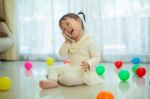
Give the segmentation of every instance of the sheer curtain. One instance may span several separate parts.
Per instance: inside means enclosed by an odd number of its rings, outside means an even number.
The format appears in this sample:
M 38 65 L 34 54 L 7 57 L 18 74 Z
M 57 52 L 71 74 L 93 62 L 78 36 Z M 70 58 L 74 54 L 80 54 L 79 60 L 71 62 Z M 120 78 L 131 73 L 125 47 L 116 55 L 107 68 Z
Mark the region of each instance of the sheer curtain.
M 18 0 L 16 6 L 16 15 L 17 31 L 19 43 L 18 44 L 18 54 L 20 59 L 43 60 L 49 57 L 53 57 L 57 60 L 60 60 L 59 53 L 58 54 L 59 49 L 63 42 L 63 38 L 60 31 L 58 23 L 59 19 L 65 14 L 69 12 L 77 13 L 82 10 L 86 16 L 86 24 L 85 22 L 86 33 L 91 36 L 98 46 L 100 52 L 102 56 L 102 61 L 113 61 L 117 59 L 121 59 L 124 61 L 130 61 L 132 57 L 137 56 L 141 57 L 142 61 L 147 62 L 150 60 L 150 0 L 32 0 L 28 1 L 22 0 Z

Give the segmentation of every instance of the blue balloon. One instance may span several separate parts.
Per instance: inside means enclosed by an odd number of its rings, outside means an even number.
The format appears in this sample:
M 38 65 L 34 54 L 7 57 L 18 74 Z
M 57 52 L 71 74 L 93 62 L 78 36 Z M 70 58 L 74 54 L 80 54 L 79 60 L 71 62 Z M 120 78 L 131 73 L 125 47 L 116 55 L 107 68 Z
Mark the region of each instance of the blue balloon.
M 141 61 L 139 57 L 135 57 L 132 59 L 132 63 L 135 64 L 139 64 Z

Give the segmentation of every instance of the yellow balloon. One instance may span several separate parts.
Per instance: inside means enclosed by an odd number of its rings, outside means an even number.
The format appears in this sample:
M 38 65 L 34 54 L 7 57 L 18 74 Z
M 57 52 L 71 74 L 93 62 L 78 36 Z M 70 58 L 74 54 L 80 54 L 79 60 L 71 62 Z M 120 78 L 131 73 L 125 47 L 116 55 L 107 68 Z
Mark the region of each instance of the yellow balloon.
M 53 58 L 49 58 L 48 57 L 47 62 L 48 65 L 52 65 L 54 63 L 54 59 Z
M 1 77 L 0 80 L 0 90 L 2 91 L 9 90 L 11 85 L 11 80 L 7 77 Z

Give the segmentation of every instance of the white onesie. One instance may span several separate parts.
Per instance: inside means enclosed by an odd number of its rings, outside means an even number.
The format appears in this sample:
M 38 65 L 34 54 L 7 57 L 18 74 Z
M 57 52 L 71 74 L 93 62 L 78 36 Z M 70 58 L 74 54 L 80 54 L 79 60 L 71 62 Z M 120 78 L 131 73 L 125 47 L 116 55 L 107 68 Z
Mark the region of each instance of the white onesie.
M 48 70 L 48 79 L 52 79 L 56 80 L 60 83 L 67 86 L 70 86 L 83 84 L 92 85 L 97 84 L 101 82 L 101 80 L 98 76 L 95 71 L 95 67 L 100 61 L 100 53 L 98 53 L 96 45 L 92 41 L 88 35 L 84 34 L 80 41 L 76 42 L 77 43 L 73 42 L 72 44 L 68 44 L 64 43 L 60 49 L 59 54 L 60 52 L 60 56 L 64 57 L 68 56 L 69 58 L 70 63 L 69 65 L 55 66 L 54 66 Z M 82 70 L 80 64 L 81 66 L 82 61 L 84 61 L 88 62 L 90 66 L 90 70 L 86 71 L 86 73 L 83 69 Z

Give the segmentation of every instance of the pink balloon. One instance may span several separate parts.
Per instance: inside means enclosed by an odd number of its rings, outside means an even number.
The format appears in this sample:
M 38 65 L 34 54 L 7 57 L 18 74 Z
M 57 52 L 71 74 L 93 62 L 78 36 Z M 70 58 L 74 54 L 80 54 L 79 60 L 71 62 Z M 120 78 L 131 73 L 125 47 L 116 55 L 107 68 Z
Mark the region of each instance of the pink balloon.
M 25 70 L 30 70 L 32 67 L 32 62 L 28 61 L 26 61 L 24 65 L 24 67 L 27 69 Z
M 64 64 L 69 64 L 69 60 L 65 59 L 64 62 Z

